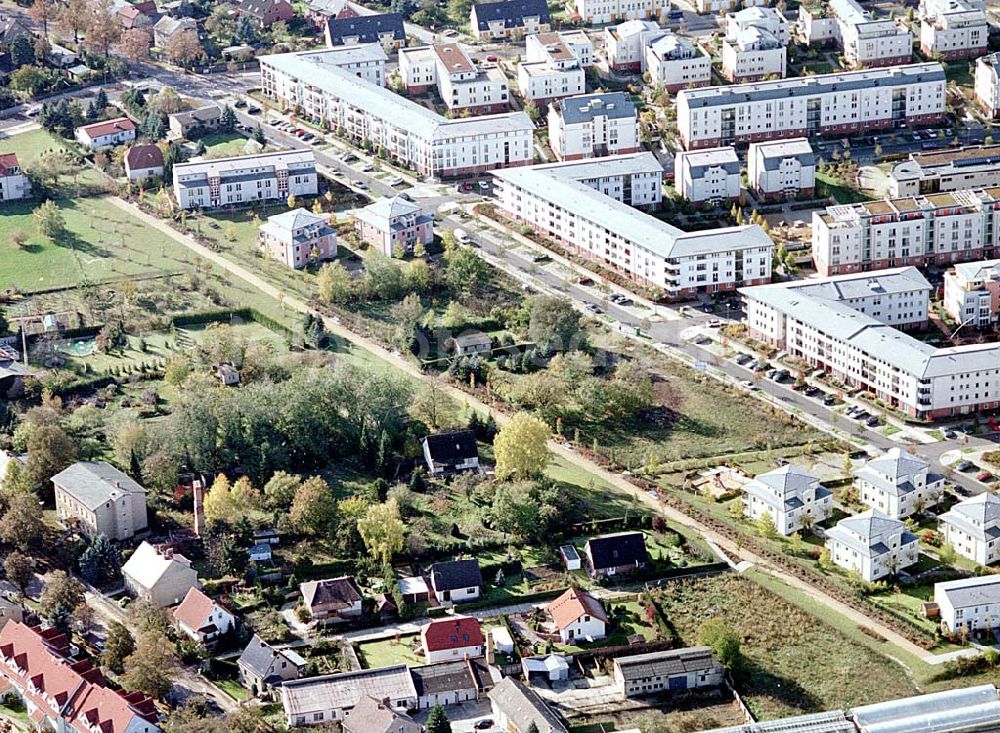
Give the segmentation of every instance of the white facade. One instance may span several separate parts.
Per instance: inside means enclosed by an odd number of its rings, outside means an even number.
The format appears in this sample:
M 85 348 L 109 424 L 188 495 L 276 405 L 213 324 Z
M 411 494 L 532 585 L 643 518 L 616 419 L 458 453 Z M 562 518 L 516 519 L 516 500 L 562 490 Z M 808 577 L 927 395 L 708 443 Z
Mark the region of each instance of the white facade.
M 773 471 L 758 475 L 743 487 L 743 497 L 744 515 L 754 522 L 766 515 L 771 517 L 779 534 L 786 536 L 823 521 L 831 515 L 833 507 L 832 493 L 823 486 L 819 479 L 791 464 Z
M 1000 561 L 1000 497 L 988 492 L 961 501 L 939 517 L 939 530 L 942 534 L 944 543 L 951 545 L 958 554 L 980 565 L 986 566 Z
M 700 292 L 720 292 L 744 285 L 768 282 L 774 243 L 756 226 L 725 228 L 689 233 L 633 209 L 628 202 L 636 204 L 637 186 L 653 175 L 658 197 L 660 172 L 649 169 L 659 165 L 650 153 L 591 161 L 588 165 L 603 166 L 603 173 L 594 173 L 585 182 L 568 177 L 554 165 L 495 173 L 497 204 L 511 217 L 556 240 L 575 253 L 600 263 L 605 267 L 625 273 L 635 281 L 664 291 L 667 297 L 677 298 Z M 624 163 L 638 167 L 629 186 L 622 185 Z M 644 201 L 650 189 L 643 186 Z
M 97 150 L 133 142 L 136 138 L 136 125 L 126 117 L 121 117 L 110 120 L 80 127 L 75 130 L 75 139 L 82 145 L 91 150 Z
M 899 571 L 918 562 L 918 538 L 907 531 L 902 521 L 890 517 L 876 510 L 869 510 L 863 513 L 843 519 L 827 532 L 826 546 L 834 563 L 848 571 L 857 572 L 864 581 L 872 582 L 896 575 Z
M 991 119 L 1000 116 L 1000 77 L 997 70 L 1000 65 L 1000 53 L 992 53 L 981 57 L 976 61 L 975 72 L 975 81 L 974 88 L 977 101 Z
M 593 24 L 604 24 L 637 19 L 654 19 L 661 15 L 666 4 L 664 0 L 575 0 L 576 11 L 584 23 Z
M 710 14 L 717 15 L 723 13 L 727 13 L 742 7 L 759 7 L 768 5 L 767 0 L 724 0 L 697 0 L 695 4 L 698 14 Z
M 910 63 L 912 56 L 912 34 L 902 23 L 890 18 L 877 19 L 854 0 L 830 0 L 828 7 L 837 18 L 838 36 L 845 58 L 849 64 L 860 67 L 887 66 Z
M 854 471 L 854 485 L 858 492 L 862 503 L 897 519 L 903 519 L 934 506 L 940 501 L 944 492 L 944 477 L 939 474 L 931 473 L 927 462 L 898 448 L 893 448 L 882 456 L 868 461 L 865 465 Z
M 472 175 L 497 168 L 529 164 L 533 158 L 532 137 L 534 126 L 522 111 L 467 119 L 446 119 L 423 106 L 363 80 L 339 68 L 316 64 L 308 54 L 280 54 L 260 58 L 263 92 L 269 99 L 302 109 L 302 114 L 360 142 L 367 141 L 395 161 L 426 176 Z
M 840 135 L 872 129 L 887 129 L 933 123 L 942 119 L 945 111 L 945 75 L 940 63 L 927 63 L 872 70 L 828 74 L 765 82 L 681 90 L 677 97 L 678 130 L 685 148 L 712 147 L 727 144 L 816 135 Z
M 621 697 L 628 698 L 654 695 L 667 691 L 675 692 L 722 684 L 725 678 L 723 668 L 708 647 L 690 647 L 637 655 L 618 657 L 613 660 L 614 683 Z
M 104 534 L 108 539 L 120 542 L 129 539 L 148 528 L 147 517 L 146 490 L 125 474 L 106 462 L 81 462 L 73 464 L 51 478 L 54 490 L 57 515 L 62 524 L 75 527 L 91 539 Z
M 291 196 L 314 196 L 319 192 L 315 156 L 313 151 L 284 151 L 177 164 L 173 168 L 173 186 L 175 198 L 181 209 L 206 208 L 257 201 L 284 200 Z
M 790 39 L 790 24 L 781 12 L 773 8 L 751 6 L 726 16 L 726 35 L 731 37 L 736 35 L 741 31 L 756 27 L 765 30 L 773 36 L 783 45 L 787 45 Z
M 948 60 L 979 57 L 987 52 L 989 28 L 983 2 L 979 0 L 920 0 L 920 37 L 921 49 L 925 56 L 939 57 Z
M 0 154 L 0 202 L 25 199 L 31 196 L 31 182 L 21 168 L 15 153 Z
M 645 69 L 650 75 L 650 84 L 659 85 L 669 92 L 707 85 L 711 80 L 711 58 L 704 50 L 687 39 L 668 32 L 654 40 L 645 47 Z
M 378 86 L 386 86 L 386 70 L 387 55 L 381 43 L 369 43 L 339 46 L 317 51 L 302 52 L 301 56 L 307 58 L 310 62 L 322 67 L 338 68 L 348 72 L 369 83 Z
M 723 75 L 734 82 L 786 77 L 786 47 L 772 34 L 763 28 L 751 27 L 739 31 L 723 40 L 722 48 Z
M 749 146 L 747 157 L 747 171 L 749 184 L 760 198 L 769 199 L 796 196 L 800 194 L 812 195 L 815 189 L 816 159 L 808 140 L 804 138 L 754 143 Z
M 986 328 L 997 322 L 1000 317 L 1000 260 L 996 259 L 957 265 L 944 274 L 944 309 L 961 327 Z
M 951 633 L 968 632 L 1000 628 L 1000 576 L 988 575 L 951 581 L 934 583 L 934 602 L 938 604 L 942 626 Z
M 523 99 L 543 103 L 547 103 L 556 99 L 583 94 L 586 90 L 585 72 L 582 61 L 577 52 L 557 32 L 526 36 L 526 51 L 525 60 L 518 64 L 518 81 L 520 93 Z M 592 58 L 592 47 L 590 53 Z
M 654 20 L 632 20 L 604 30 L 604 46 L 608 64 L 616 71 L 639 71 L 645 69 L 645 47 L 654 40 L 669 32 L 660 27 Z
M 734 199 L 740 196 L 740 177 L 741 169 L 739 159 L 735 149 L 731 146 L 693 151 L 681 151 L 675 155 L 675 186 L 678 193 L 682 198 L 696 203 Z
M 430 46 L 403 48 L 399 50 L 399 69 L 402 79 L 411 93 L 420 93 L 430 87 L 436 87 L 438 94 L 450 111 L 460 113 L 501 112 L 509 108 L 509 89 L 506 75 L 493 63 L 476 64 L 458 44 L 449 43 Z
M 635 153 L 640 149 L 636 107 L 627 94 L 621 92 L 570 97 L 549 105 L 548 117 L 549 145 L 560 160 L 572 160 Z
M 192 567 L 189 559 L 167 547 L 157 547 L 144 541 L 127 560 L 122 569 L 125 588 L 135 597 L 149 601 L 155 606 L 160 608 L 180 603 L 191 588 L 200 588 L 197 573 Z
M 817 271 L 823 275 L 847 273 L 906 265 L 923 266 L 933 264 L 946 265 L 983 259 L 992 255 L 1000 238 L 1000 192 L 989 188 L 966 190 L 828 207 L 825 212 L 813 212 L 813 255 Z
M 1000 145 L 975 145 L 956 149 L 943 147 L 937 150 L 910 153 L 909 159 L 894 165 L 889 177 L 889 195 L 894 198 L 975 188 L 1000 186 Z

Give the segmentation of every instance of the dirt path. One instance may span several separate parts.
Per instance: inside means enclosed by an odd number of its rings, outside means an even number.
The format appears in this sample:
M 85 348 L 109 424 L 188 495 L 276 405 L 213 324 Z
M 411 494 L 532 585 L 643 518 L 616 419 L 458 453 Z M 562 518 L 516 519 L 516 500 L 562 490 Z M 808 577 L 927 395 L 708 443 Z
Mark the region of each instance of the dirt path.
M 931 664 L 934 656 L 882 623 L 829 596 L 811 585 L 770 565 L 766 559 L 757 556 L 680 511 L 663 505 L 658 499 L 637 487 L 620 475 L 612 472 L 554 441 L 550 441 L 550 449 L 556 454 L 598 476 L 617 489 L 634 497 L 678 524 L 694 529 L 721 548 L 732 557 L 748 561 L 835 612 L 871 629 L 908 653 Z M 163 221 L 116 197 L 111 197 L 111 201 L 120 208 L 170 236 L 205 259 L 209 260 L 291 308 L 302 313 L 314 312 L 307 304 L 288 295 L 245 268 L 212 251 L 192 238 L 177 231 Z M 368 351 L 406 373 L 423 381 L 428 377 L 409 362 L 387 350 L 372 340 L 354 333 L 328 317 L 323 317 L 327 331 Z M 461 404 L 467 404 L 479 411 L 494 415 L 498 423 L 502 423 L 508 418 L 505 414 L 497 411 L 474 396 L 442 382 L 441 387 Z

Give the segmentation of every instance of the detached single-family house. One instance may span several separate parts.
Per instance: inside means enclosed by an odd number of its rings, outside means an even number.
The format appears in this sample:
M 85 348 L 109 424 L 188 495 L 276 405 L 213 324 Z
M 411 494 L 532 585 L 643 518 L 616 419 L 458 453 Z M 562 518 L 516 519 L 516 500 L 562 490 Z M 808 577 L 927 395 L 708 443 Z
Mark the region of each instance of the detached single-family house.
M 606 577 L 637 572 L 646 567 L 649 562 L 649 556 L 645 546 L 645 536 L 639 532 L 627 532 L 596 537 L 586 542 L 585 551 L 588 561 L 588 571 L 591 577 Z
M 452 350 L 455 356 L 464 356 L 482 353 L 489 353 L 492 349 L 493 344 L 491 335 L 478 331 L 470 331 L 456 336 L 452 339 Z
M 550 617 L 562 643 L 567 644 L 577 640 L 591 641 L 604 638 L 609 624 L 609 619 L 600 601 L 592 595 L 577 588 L 571 588 L 544 607 L 546 614 Z
M 826 546 L 833 562 L 849 571 L 856 571 L 866 583 L 895 575 L 900 570 L 918 562 L 918 538 L 907 530 L 903 522 L 873 508 L 861 514 L 844 518 L 826 532 Z
M 488 694 L 494 719 L 499 729 L 511 733 L 529 733 L 533 723 L 539 733 L 568 733 L 568 729 L 561 719 L 534 690 L 512 677 L 506 677 L 497 683 Z
M 484 657 L 478 657 L 410 667 L 418 699 L 417 708 L 423 710 L 432 708 L 437 704 L 445 706 L 478 700 L 481 693 L 491 686 L 493 682 L 489 665 Z
M 125 587 L 135 597 L 147 600 L 157 607 L 164 607 L 180 603 L 191 588 L 197 588 L 201 585 L 189 559 L 167 546 L 156 546 L 144 541 L 136 550 L 124 565 L 122 569 Z
M 937 504 L 943 495 L 945 479 L 942 475 L 930 472 L 929 463 L 898 448 L 893 448 L 882 456 L 871 460 L 854 472 L 854 484 L 858 491 L 861 502 L 894 518 L 903 519 Z
M 111 120 L 95 123 L 77 128 L 75 132 L 75 139 L 90 150 L 97 150 L 133 142 L 136 138 L 136 124 L 126 117 L 120 117 Z
M 945 543 L 950 544 L 958 554 L 984 566 L 992 564 L 1000 560 L 1000 497 L 990 492 L 986 492 L 964 500 L 956 504 L 948 511 L 939 516 L 939 528 Z
M 479 469 L 478 454 L 478 449 L 474 433 L 471 429 L 430 435 L 424 438 L 422 442 L 424 456 L 429 472 L 432 476 L 444 476 L 465 471 L 474 471 Z
M 754 521 L 767 514 L 771 517 L 778 532 L 785 537 L 797 531 L 829 518 L 833 508 L 832 492 L 825 488 L 818 478 L 795 466 L 788 464 L 774 471 L 760 474 L 743 486 L 743 503 L 745 516 Z
M 362 613 L 362 595 L 353 578 L 349 576 L 302 583 L 300 587 L 305 605 L 313 619 L 336 622 L 359 618 Z
M 478 562 L 475 558 L 434 563 L 428 568 L 428 576 L 430 580 L 430 588 L 439 604 L 448 604 L 474 600 L 480 597 L 483 581 Z
M 987 575 L 980 577 L 975 577 L 935 583 L 934 588 L 934 602 L 938 605 L 941 624 L 950 633 L 972 632 L 980 630 L 994 630 L 1000 628 L 1000 576 Z
M 404 712 L 395 710 L 385 701 L 366 695 L 347 713 L 341 724 L 341 730 L 345 733 L 423 733 L 424 728 Z
M 130 181 L 141 181 L 153 178 L 162 178 L 164 171 L 164 160 L 162 151 L 157 145 L 149 144 L 141 144 L 130 147 L 125 156 L 124 161 L 127 176 Z
M 126 540 L 147 529 L 146 490 L 131 478 L 110 464 L 102 461 L 91 462 L 79 461 L 51 478 L 54 487 L 57 516 L 64 525 L 78 527 L 83 533 L 92 538 L 102 534 L 113 540 L 120 541 Z
M 279 650 L 269 645 L 255 634 L 237 661 L 241 683 L 256 697 L 265 697 L 274 688 L 286 681 L 298 679 L 305 673 L 307 663 L 302 657 L 291 649 Z
M 292 5 L 286 0 L 239 0 L 236 4 L 237 14 L 249 16 L 262 28 L 267 28 L 279 21 L 287 22 L 295 18 L 295 11 Z
M 11 152 L 0 154 L 0 202 L 15 200 L 19 200 L 30 197 L 32 190 L 30 180 L 19 164 L 16 153 Z
M 173 618 L 178 628 L 189 637 L 203 644 L 208 644 L 234 629 L 236 624 L 235 616 L 200 590 L 193 587 L 188 592 L 181 604 L 173 610 Z
M 165 48 L 169 41 L 175 34 L 184 33 L 198 33 L 198 26 L 194 19 L 186 17 L 175 18 L 164 14 L 153 26 L 154 42 L 154 46 L 161 49 Z
M 273 554 L 272 547 L 270 544 L 265 542 L 266 543 L 256 543 L 248 549 L 249 560 L 253 562 L 263 563 L 267 563 L 271 562 Z
M 702 646 L 685 648 L 616 658 L 613 661 L 615 685 L 622 696 L 626 698 L 658 694 L 662 692 L 679 692 L 701 687 L 718 686 L 724 682 L 724 670 L 710 648 Z
M 479 657 L 484 653 L 485 640 L 479 621 L 475 617 L 458 616 L 439 620 L 435 620 L 421 629 L 421 639 L 423 651 L 428 663 L 433 663 Z
M 195 135 L 213 131 L 218 128 L 221 118 L 222 108 L 215 104 L 210 104 L 195 109 L 178 112 L 168 115 L 168 125 L 169 133 L 174 137 L 190 138 Z

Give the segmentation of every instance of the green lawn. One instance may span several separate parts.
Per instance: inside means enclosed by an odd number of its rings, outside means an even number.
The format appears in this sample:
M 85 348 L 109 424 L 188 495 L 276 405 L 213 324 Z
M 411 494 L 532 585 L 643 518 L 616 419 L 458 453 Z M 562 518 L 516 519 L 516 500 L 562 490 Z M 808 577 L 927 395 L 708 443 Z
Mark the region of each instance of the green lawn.
M 71 142 L 58 137 L 44 130 L 37 130 L 8 137 L 0 137 L 0 154 L 13 152 L 17 154 L 19 163 L 25 170 L 47 153 L 70 148 Z M 102 181 L 101 175 L 95 170 L 91 168 L 81 168 L 76 178 L 67 176 L 60 179 L 59 184 L 65 187 L 75 183 L 88 187 L 98 184 Z
M 214 680 L 214 684 L 235 700 L 242 703 L 249 695 L 248 691 L 236 680 L 228 679 Z
M 400 664 L 417 665 L 426 664 L 422 654 L 415 653 L 411 646 L 419 640 L 417 635 L 399 637 L 398 641 L 394 639 L 388 639 L 361 643 L 356 646 L 356 651 L 360 660 L 365 668 L 371 669 Z
M 26 709 L 23 704 L 12 707 L 6 705 L 0 704 L 0 718 L 8 718 L 25 728 L 29 726 L 29 719 Z
M 206 148 L 206 157 L 211 158 L 217 158 L 237 156 L 244 154 L 244 148 L 247 142 L 247 138 L 242 135 L 235 132 L 211 133 L 200 138 L 200 142 L 203 142 Z
M 846 182 L 825 172 L 816 172 L 817 194 L 821 196 L 833 196 L 838 203 L 845 204 L 874 200 L 872 197 L 852 187 Z

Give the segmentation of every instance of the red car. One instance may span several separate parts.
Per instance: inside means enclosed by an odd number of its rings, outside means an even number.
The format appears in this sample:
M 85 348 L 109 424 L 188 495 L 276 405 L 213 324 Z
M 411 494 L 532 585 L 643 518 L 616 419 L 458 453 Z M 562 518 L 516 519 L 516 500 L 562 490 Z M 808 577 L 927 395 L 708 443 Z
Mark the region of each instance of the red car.
M 296 136 L 301 138 L 302 137 L 306 134 L 306 130 L 302 129 L 303 128 L 297 128 L 295 132 Z
M 978 481 L 985 482 L 990 482 L 994 480 L 994 476 L 988 471 L 981 471 L 976 477 Z
M 498 58 L 496 55 L 486 55 L 486 60 L 489 62 L 497 62 Z

